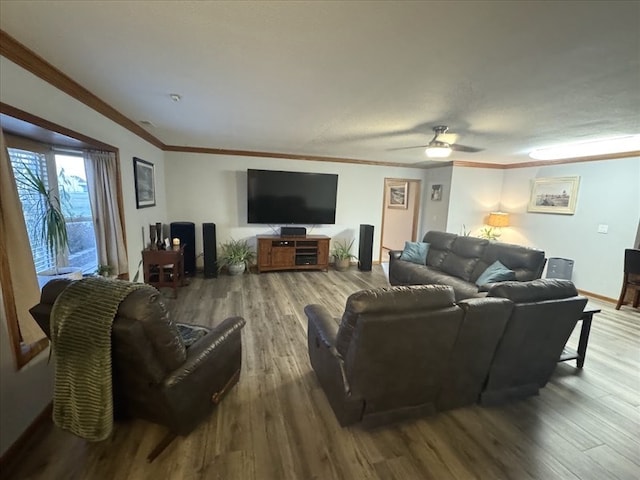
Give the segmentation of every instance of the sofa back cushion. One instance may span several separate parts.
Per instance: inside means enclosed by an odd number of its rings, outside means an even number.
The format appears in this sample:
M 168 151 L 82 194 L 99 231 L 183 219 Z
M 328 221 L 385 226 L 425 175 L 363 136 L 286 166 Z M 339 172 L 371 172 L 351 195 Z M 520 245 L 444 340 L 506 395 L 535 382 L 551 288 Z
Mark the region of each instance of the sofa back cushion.
M 444 272 L 462 279 L 466 281 L 470 281 L 473 271 L 489 242 L 488 240 L 474 237 L 458 236 L 454 241 L 449 252 L 448 252 L 439 268 Z
M 435 231 L 430 231 L 425 234 L 423 242 L 430 244 L 427 256 L 427 265 L 439 269 L 442 265 L 457 236 L 457 235 L 445 232 Z
M 338 332 L 336 342 L 336 348 L 341 355 L 346 356 L 357 323 L 362 315 L 378 315 L 387 314 L 392 315 L 433 310 L 454 305 L 454 292 L 450 286 L 442 285 L 421 285 L 409 287 L 401 286 L 358 291 L 348 297 Z
M 506 243 L 498 242 L 489 242 L 479 260 L 476 264 L 470 278 L 474 283 L 478 278 L 489 266 L 498 261 L 509 269 L 514 271 L 516 280 L 522 282 L 528 281 L 540 278 L 546 261 L 544 251 Z

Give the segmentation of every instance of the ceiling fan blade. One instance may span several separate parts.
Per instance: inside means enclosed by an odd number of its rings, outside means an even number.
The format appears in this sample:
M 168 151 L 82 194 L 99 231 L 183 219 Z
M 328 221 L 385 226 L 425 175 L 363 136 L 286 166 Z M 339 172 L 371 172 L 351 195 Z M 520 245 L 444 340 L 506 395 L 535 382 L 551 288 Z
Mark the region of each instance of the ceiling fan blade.
M 418 146 L 411 146 L 407 147 L 391 148 L 387 149 L 387 151 L 394 151 L 410 149 L 421 148 L 425 148 L 429 145 L 420 145 Z
M 479 152 L 485 150 L 481 148 L 472 147 L 459 144 L 451 144 L 450 146 L 452 150 L 461 152 L 474 153 Z

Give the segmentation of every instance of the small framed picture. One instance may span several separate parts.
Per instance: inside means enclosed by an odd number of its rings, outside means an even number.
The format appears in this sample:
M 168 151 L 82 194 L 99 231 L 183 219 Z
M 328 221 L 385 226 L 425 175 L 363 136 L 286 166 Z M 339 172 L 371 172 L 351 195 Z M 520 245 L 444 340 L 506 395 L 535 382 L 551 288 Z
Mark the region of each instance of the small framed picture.
M 431 190 L 431 200 L 434 201 L 441 201 L 442 199 L 442 188 L 443 188 L 442 184 L 433 184 Z
M 156 206 L 155 191 L 154 164 L 150 162 L 134 157 L 133 159 L 134 167 L 134 174 L 136 197 L 136 205 L 137 209 Z
M 574 214 L 576 207 L 579 183 L 580 177 L 574 177 L 542 178 L 537 178 L 532 181 L 532 186 L 530 199 L 528 207 L 529 212 L 561 214 Z
M 408 209 L 408 182 L 402 182 L 400 183 L 394 183 L 389 185 L 389 190 L 387 202 L 387 208 L 395 208 Z

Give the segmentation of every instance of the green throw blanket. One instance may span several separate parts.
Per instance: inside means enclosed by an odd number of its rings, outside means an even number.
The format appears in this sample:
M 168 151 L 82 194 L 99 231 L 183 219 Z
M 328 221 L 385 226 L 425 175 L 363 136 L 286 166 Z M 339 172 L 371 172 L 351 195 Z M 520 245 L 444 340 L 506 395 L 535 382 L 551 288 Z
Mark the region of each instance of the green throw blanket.
M 73 282 L 60 294 L 53 307 L 51 317 L 51 333 L 52 347 L 55 357 L 55 382 L 53 408 L 53 421 L 59 427 L 85 439 L 93 441 L 103 440 L 109 436 L 113 427 L 112 367 L 111 356 L 111 327 L 119 305 L 128 294 L 139 288 L 152 288 L 147 285 L 94 277 Z

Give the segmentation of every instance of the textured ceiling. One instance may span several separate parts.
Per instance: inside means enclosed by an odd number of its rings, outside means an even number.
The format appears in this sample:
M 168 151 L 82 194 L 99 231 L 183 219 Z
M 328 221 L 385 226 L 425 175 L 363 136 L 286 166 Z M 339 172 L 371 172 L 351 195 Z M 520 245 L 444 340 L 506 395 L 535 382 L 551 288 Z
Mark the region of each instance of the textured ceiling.
M 370 2 L 300 2 L 10 1 L 0 1 L 0 28 L 132 120 L 149 120 L 156 126 L 144 128 L 167 145 L 328 156 L 410 164 L 425 162 L 424 149 L 393 149 L 429 143 L 434 125 L 447 124 L 459 143 L 485 149 L 478 153 L 454 153 L 449 159 L 507 164 L 527 161 L 530 149 L 564 142 L 640 133 L 640 3 L 607 1 L 533 2 L 522 1 Z M 170 93 L 182 94 L 181 102 L 171 102 Z

